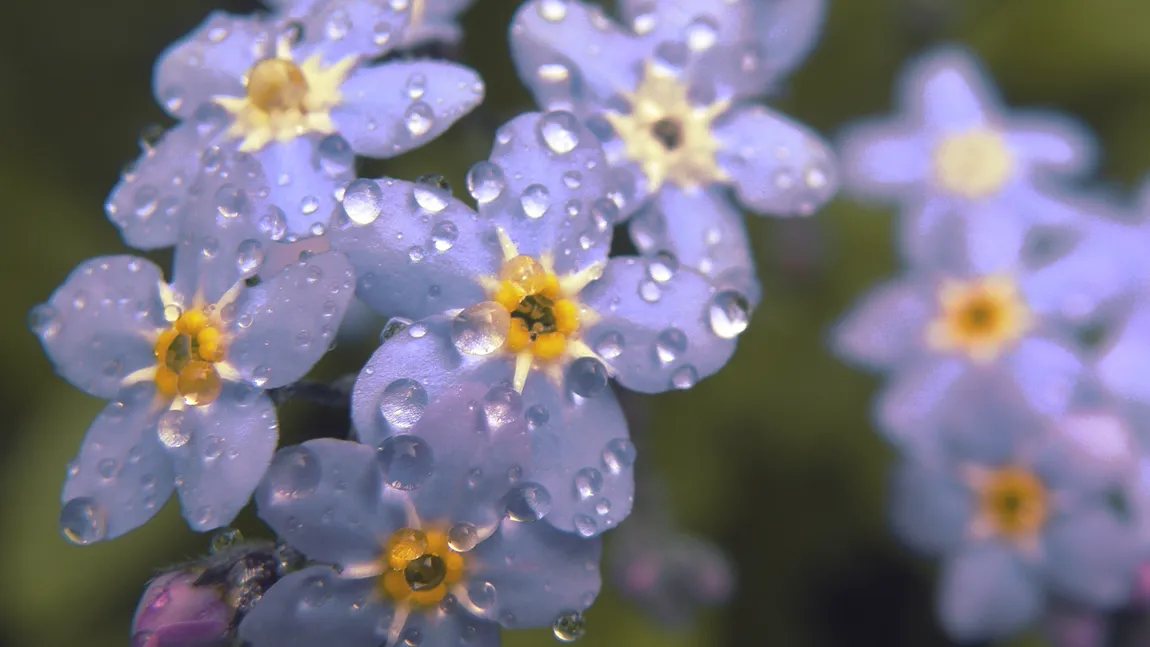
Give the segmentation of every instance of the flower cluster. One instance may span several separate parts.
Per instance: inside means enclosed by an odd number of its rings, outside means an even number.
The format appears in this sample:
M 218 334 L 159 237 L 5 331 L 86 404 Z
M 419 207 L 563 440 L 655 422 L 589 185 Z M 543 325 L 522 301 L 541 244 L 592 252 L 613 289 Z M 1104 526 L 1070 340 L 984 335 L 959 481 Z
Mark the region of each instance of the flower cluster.
M 119 537 L 147 522 L 175 491 L 192 530 L 223 528 L 253 499 L 259 516 L 304 563 L 279 560 L 268 545 L 249 543 L 153 581 L 137 615 L 134 645 L 237 638 L 255 647 L 404 644 L 498 645 L 500 628 L 551 626 L 564 641 L 580 634 L 580 616 L 600 591 L 600 534 L 626 519 L 634 502 L 636 452 L 614 386 L 646 394 L 691 388 L 727 363 L 760 295 L 746 234 L 728 187 L 749 210 L 780 215 L 809 215 L 832 196 L 837 180 L 830 153 L 816 134 L 750 100 L 773 86 L 806 54 L 817 34 L 823 3 L 781 3 L 768 8 L 730 0 L 625 3 L 626 30 L 576 0 L 534 0 L 522 6 L 511 28 L 516 64 L 543 111 L 520 114 L 498 129 L 490 157 L 472 166 L 466 184 L 476 208 L 457 200 L 438 175 L 408 180 L 355 177 L 356 157 L 394 157 L 432 141 L 481 102 L 485 86 L 474 71 L 451 62 L 386 56 L 430 41 L 458 39 L 459 0 L 278 0 L 269 13 L 238 16 L 218 12 L 162 54 L 155 66 L 154 95 L 178 125 L 144 141 L 142 155 L 112 191 L 105 209 L 128 245 L 141 250 L 175 248 L 171 279 L 143 257 L 109 255 L 83 262 L 30 320 L 58 374 L 106 402 L 66 474 L 59 525 L 67 540 L 83 545 Z M 330 349 L 350 307 L 358 302 L 389 319 L 378 349 L 347 378 L 330 385 L 301 382 Z M 347 433 L 279 448 L 277 404 L 315 388 L 347 407 Z M 609 255 L 614 232 L 627 225 L 638 255 Z M 730 579 L 720 573 L 705 598 L 723 598 Z
M 1007 112 L 972 55 L 955 47 L 927 53 L 904 73 L 900 90 L 901 114 L 854 125 L 844 134 L 841 152 L 847 186 L 858 196 L 898 202 L 904 275 L 875 289 L 836 328 L 832 343 L 840 356 L 888 377 L 873 409 L 876 426 L 903 457 L 892 481 L 891 516 L 897 535 L 912 547 L 942 560 L 936 607 L 943 627 L 958 641 L 981 641 L 1012 635 L 1041 619 L 1051 600 L 1108 610 L 1129 603 L 1138 567 L 1150 548 L 1145 515 L 1150 495 L 1145 486 L 1147 439 L 1141 425 L 1150 397 L 1141 361 L 1147 353 L 1147 300 L 1146 227 L 1119 206 L 1069 187 L 1093 168 L 1095 153 L 1090 135 L 1071 119 L 1042 112 Z

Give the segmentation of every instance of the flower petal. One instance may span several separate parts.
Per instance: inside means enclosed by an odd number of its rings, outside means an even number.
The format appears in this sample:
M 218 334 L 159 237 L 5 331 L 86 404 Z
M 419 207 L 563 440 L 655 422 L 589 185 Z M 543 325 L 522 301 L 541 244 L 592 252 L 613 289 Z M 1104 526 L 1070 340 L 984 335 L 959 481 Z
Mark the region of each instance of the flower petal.
M 716 125 L 714 133 L 722 147 L 717 156 L 720 167 L 730 177 L 740 201 L 751 210 L 763 214 L 782 216 L 811 215 L 835 194 L 838 183 L 837 172 L 831 150 L 818 134 L 801 124 L 761 106 L 754 105 L 734 109 Z
M 1045 605 L 1042 589 L 1035 581 L 1033 576 L 1005 544 L 996 542 L 987 542 L 969 547 L 944 562 L 939 582 L 938 609 L 942 626 L 953 639 L 966 643 L 1004 638 L 1021 630 L 1038 618 Z
M 317 439 L 279 450 L 255 494 L 259 515 L 274 531 L 311 560 L 345 567 L 370 563 L 378 558 L 382 547 L 393 532 L 406 526 L 407 518 L 403 500 L 394 490 L 384 489 L 375 448 L 358 443 L 332 439 Z
M 62 377 L 75 386 L 97 397 L 110 398 L 117 394 L 125 377 L 138 370 L 155 365 L 153 334 L 166 326 L 159 290 L 162 280 L 160 269 L 149 261 L 136 257 L 123 255 L 94 258 L 79 265 L 53 294 L 48 302 L 34 308 L 29 319 L 32 330 L 40 338 L 49 359 Z
M 901 448 L 921 446 L 931 446 L 938 441 L 931 426 L 940 404 L 945 400 L 956 381 L 967 373 L 967 367 L 961 360 L 953 359 L 940 360 L 929 357 L 902 368 L 893 375 L 875 400 L 874 419 L 879 431 L 893 444 Z
M 448 647 L 499 647 L 501 643 L 499 624 L 482 620 L 461 608 L 459 602 L 450 594 L 434 609 L 408 615 L 399 641 L 390 644 L 410 644 L 414 642 L 421 644 Z
M 1120 522 L 1102 500 L 1096 500 L 1091 507 L 1052 521 L 1048 526 L 1044 540 L 1046 575 L 1051 587 L 1072 599 L 1094 606 L 1114 608 L 1128 601 L 1141 553 L 1132 527 Z
M 722 368 L 734 352 L 736 338 L 746 326 L 749 318 L 749 304 L 744 296 L 733 291 L 718 292 L 702 275 L 684 267 L 675 272 L 657 260 L 620 257 L 611 260 L 601 279 L 588 286 L 580 296 L 581 302 L 596 312 L 600 318 L 583 336 L 597 353 L 607 361 L 619 383 L 630 389 L 647 393 L 657 393 L 677 388 L 685 389 Z
M 341 253 L 330 252 L 310 257 L 285 269 L 264 283 L 252 288 L 244 289 L 236 303 L 236 317 L 231 327 L 227 360 L 257 387 L 268 389 L 292 383 L 302 378 L 327 351 L 352 298 L 355 276 L 348 261 Z
M 533 0 L 523 4 L 516 13 L 510 31 L 510 42 L 514 61 L 520 77 L 534 95 L 536 104 L 542 108 L 575 110 L 581 114 L 588 108 L 599 105 L 615 94 L 634 91 L 641 74 L 643 61 L 650 55 L 650 45 L 635 38 L 606 17 L 600 7 L 577 1 Z
M 628 220 L 630 238 L 643 255 L 652 255 L 667 251 L 680 263 L 707 276 L 718 289 L 735 289 L 745 295 L 753 306 L 758 304 L 762 290 L 755 273 L 755 265 L 750 243 L 742 215 L 727 198 L 713 191 L 684 192 L 672 185 L 667 185 L 646 206 Z
M 275 409 L 270 400 L 256 389 L 247 385 L 227 385 L 217 401 L 167 414 L 182 416 L 181 426 L 190 436 L 190 442 L 173 453 L 179 495 L 190 527 L 199 532 L 229 524 L 249 500 L 268 468 L 278 440 L 278 424 Z
M 775 0 L 767 2 L 751 2 L 755 12 L 754 33 L 759 34 L 765 59 L 764 66 L 769 73 L 769 78 L 776 86 L 787 75 L 799 66 L 815 46 L 821 37 L 827 11 L 828 0 Z
M 84 544 L 120 536 L 150 520 L 169 498 L 174 488 L 172 463 L 156 437 L 156 424 L 163 410 L 154 406 L 155 389 L 148 385 L 127 390 L 120 395 L 122 399 L 108 404 L 97 417 L 88 431 L 76 460 L 70 464 L 60 500 L 65 504 L 61 519 L 62 528 L 72 541 Z
M 369 59 L 384 55 L 399 45 L 411 18 L 411 8 L 415 3 L 381 2 L 374 0 L 293 0 L 290 4 L 295 5 L 285 17 L 299 20 L 309 44 L 316 43 L 315 47 L 323 56 L 325 63 L 333 64 L 349 56 L 354 56 Z
M 1066 412 L 1084 369 L 1082 362 L 1075 352 L 1063 344 L 1049 338 L 1033 337 L 1022 341 L 1003 361 L 1031 406 L 1037 411 L 1058 418 Z
M 332 118 L 338 130 L 357 154 L 371 157 L 390 158 L 418 147 L 436 138 L 480 103 L 484 96 L 484 84 L 474 70 L 457 64 L 434 61 L 396 62 L 357 69 L 342 85 L 343 102 L 332 111 Z
M 618 209 L 609 198 L 615 188 L 598 139 L 570 112 L 557 111 L 544 114 L 527 113 L 510 120 L 496 133 L 496 141 L 487 163 L 479 163 L 470 173 L 470 182 L 480 207 L 480 213 L 504 229 L 521 254 L 537 257 L 550 253 L 560 275 L 578 271 L 604 260 L 609 250 L 612 230 L 618 219 Z M 490 197 L 496 183 L 502 187 L 496 196 Z
M 1088 172 L 1095 167 L 1099 154 L 1097 138 L 1079 121 L 1060 114 L 1024 113 L 1020 116 L 1014 117 L 1008 121 L 1005 136 L 1008 144 L 1017 156 L 1036 166 L 1040 166 L 1061 174 L 1074 175 Z
M 473 4 L 474 0 L 424 0 L 421 13 L 417 16 L 403 33 L 403 46 L 408 49 L 432 42 L 458 44 L 462 37 L 462 29 L 459 22 L 461 14 Z
M 930 555 L 948 554 L 959 548 L 966 539 L 969 526 L 975 515 L 975 501 L 970 491 L 954 477 L 949 465 L 927 462 L 917 457 L 903 462 L 895 472 L 890 489 L 891 494 L 890 517 L 897 535 L 915 549 Z
M 923 350 L 922 345 L 929 322 L 935 315 L 936 308 L 930 286 L 922 281 L 911 279 L 899 279 L 877 286 L 861 299 L 832 332 L 832 346 L 840 357 L 874 369 L 889 369 L 909 358 L 914 352 Z
M 900 95 L 910 114 L 919 119 L 929 128 L 946 132 L 959 132 L 981 126 L 994 120 L 999 102 L 996 90 L 990 85 L 987 75 L 975 57 L 963 48 L 942 46 L 921 57 L 905 72 L 901 81 Z
M 619 3 L 620 14 L 624 23 L 630 25 L 635 33 L 654 42 L 686 40 L 690 47 L 692 40 L 725 44 L 746 40 L 753 32 L 751 2 L 735 1 L 718 3 L 708 0 L 625 0 Z M 695 47 L 700 48 L 697 41 Z
M 383 316 L 400 316 L 416 319 L 481 302 L 488 298 L 478 278 L 497 276 L 503 260 L 495 228 L 468 207 L 432 185 L 382 178 L 378 180 L 359 179 L 349 185 L 344 194 L 342 208 L 329 235 L 333 249 L 347 255 L 358 276 L 356 295 Z
M 338 135 L 322 137 L 312 135 L 297 137 L 287 142 L 273 142 L 254 155 L 260 162 L 271 189 L 270 196 L 260 201 L 282 209 L 288 238 L 300 238 L 322 234 L 329 226 L 339 207 L 338 194 L 355 176 L 354 153 L 346 140 Z
M 344 647 L 376 647 L 390 643 L 391 620 L 396 612 L 391 602 L 374 594 L 375 578 L 357 579 L 342 578 L 327 566 L 312 566 L 286 576 L 275 583 L 243 619 L 238 632 L 240 638 L 255 647 L 313 647 L 324 643 Z
M 841 164 L 844 182 L 851 192 L 870 197 L 903 198 L 910 189 L 916 188 L 924 182 L 933 165 L 930 147 L 913 124 L 882 120 L 868 120 L 850 126 L 841 137 L 839 147 Z
M 274 48 L 274 35 L 269 24 L 258 18 L 243 16 L 234 16 L 222 11 L 214 11 L 191 33 L 167 48 L 156 60 L 153 76 L 153 88 L 156 99 L 171 115 L 181 118 L 191 117 L 199 106 L 218 96 L 240 97 L 247 95 L 243 78 L 255 62 L 268 56 Z
M 1114 340 L 1109 344 L 1095 364 L 1095 370 L 1103 385 L 1111 392 L 1119 397 L 1143 404 L 1150 403 L 1150 380 L 1146 379 L 1146 368 L 1150 363 L 1150 304 L 1141 301 L 1133 310 L 1121 327 Z
M 498 532 L 479 544 L 468 556 L 468 597 L 484 617 L 498 621 L 506 628 L 523 628 L 549 626 L 563 613 L 582 611 L 591 605 L 601 586 L 599 567 L 601 544 L 598 539 L 585 539 L 559 532 L 544 523 L 522 523 L 508 519 L 503 521 Z

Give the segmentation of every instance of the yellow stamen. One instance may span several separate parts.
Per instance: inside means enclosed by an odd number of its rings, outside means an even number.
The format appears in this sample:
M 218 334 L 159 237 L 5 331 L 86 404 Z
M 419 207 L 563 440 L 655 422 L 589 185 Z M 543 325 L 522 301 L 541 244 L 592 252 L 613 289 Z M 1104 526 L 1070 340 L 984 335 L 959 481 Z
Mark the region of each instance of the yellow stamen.
M 979 519 L 983 525 L 997 535 L 1009 539 L 1017 540 L 1036 535 L 1042 528 L 1048 516 L 1048 493 L 1042 481 L 1031 471 L 1022 467 L 1011 466 L 988 472 L 978 485 Z
M 970 199 L 984 198 L 998 192 L 1010 177 L 1015 164 L 1013 155 L 1000 133 L 986 129 L 975 129 L 947 136 L 935 149 L 934 158 L 935 180 L 945 191 Z
M 1008 347 L 1022 337 L 1034 325 L 1029 309 L 1019 293 L 1016 284 L 1007 276 L 991 276 L 967 282 L 948 281 L 941 286 L 938 294 L 940 314 L 927 328 L 927 343 L 933 350 L 965 353 L 973 362 L 986 363 L 994 360 Z

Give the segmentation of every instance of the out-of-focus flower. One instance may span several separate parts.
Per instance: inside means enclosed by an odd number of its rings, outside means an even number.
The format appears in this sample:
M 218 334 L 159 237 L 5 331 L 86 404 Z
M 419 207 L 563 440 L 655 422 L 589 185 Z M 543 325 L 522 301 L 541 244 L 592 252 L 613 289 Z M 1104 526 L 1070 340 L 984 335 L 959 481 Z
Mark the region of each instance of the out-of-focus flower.
M 358 38 L 329 29 L 301 36 L 281 23 L 257 17 L 236 17 L 217 11 L 189 36 L 170 47 L 155 64 L 155 96 L 172 116 L 184 121 L 156 141 L 145 143 L 144 153 L 109 196 L 106 210 L 129 244 L 145 249 L 175 245 L 182 209 L 201 169 L 219 149 L 235 148 L 255 156 L 273 182 L 274 202 L 282 208 L 288 235 L 308 236 L 316 225 L 327 227 L 339 190 L 354 176 L 350 165 L 334 175 L 324 164 L 322 146 L 346 149 L 348 156 L 392 157 L 431 141 L 482 100 L 484 85 L 474 71 L 451 63 L 432 61 L 399 61 L 371 66 L 364 63 L 395 45 L 389 37 L 369 52 Z M 410 19 L 407 4 L 397 9 L 373 3 L 371 28 L 385 34 L 401 33 Z
M 533 0 L 519 9 L 511 29 L 512 50 L 519 73 L 542 108 L 572 110 L 602 141 L 621 188 L 620 201 L 626 215 L 637 212 L 630 225 L 631 238 L 642 253 L 670 252 L 683 264 L 713 278 L 719 286 L 739 289 L 754 303 L 760 293 L 742 217 L 724 193 L 725 187 L 733 187 L 742 205 L 761 214 L 809 215 L 833 195 L 837 182 L 831 152 L 813 131 L 746 99 L 763 89 L 765 74 L 757 37 L 752 35 L 755 16 L 748 1 L 718 3 L 690 0 L 624 5 L 631 21 L 628 27 L 617 26 L 596 6 L 569 0 Z
M 346 441 L 317 440 L 281 451 L 257 495 L 260 517 L 312 560 L 339 566 L 339 573 L 323 565 L 307 568 L 278 581 L 240 625 L 240 636 L 256 647 L 311 646 L 332 641 L 350 647 L 400 643 L 499 645 L 499 628 L 550 626 L 560 617 L 589 607 L 599 590 L 599 541 L 562 533 L 537 520 L 531 509 L 541 503 L 523 482 L 516 486 L 505 468 L 529 444 L 526 412 L 510 403 L 493 422 L 483 402 L 488 386 L 467 382 L 427 405 L 419 421 L 378 448 Z
M 345 258 L 332 252 L 295 263 L 258 287 L 246 288 L 242 282 L 226 290 L 208 289 L 192 269 L 178 273 L 172 286 L 162 281 L 160 269 L 145 259 L 126 256 L 100 257 L 81 264 L 47 302 L 33 309 L 30 324 L 60 376 L 94 396 L 111 400 L 92 425 L 77 457 L 69 466 L 62 496 L 61 531 L 71 542 L 86 544 L 118 536 L 149 520 L 177 488 L 189 525 L 200 531 L 230 522 L 246 503 L 270 461 L 279 435 L 274 407 L 262 390 L 297 381 L 324 355 L 352 296 L 354 277 Z
M 947 244 L 939 223 L 956 211 L 972 223 L 971 235 L 996 238 L 1008 246 L 1016 245 L 1034 224 L 1067 224 L 1077 215 L 1046 193 L 1056 181 L 1072 179 L 1091 170 L 1096 160 L 1096 144 L 1089 131 L 1065 115 L 1026 111 L 1008 112 L 974 56 L 962 48 L 944 47 L 926 54 L 905 71 L 898 94 L 902 113 L 852 125 L 840 141 L 845 184 L 857 195 L 899 201 L 904 207 L 901 245 L 912 262 L 928 261 L 939 244 Z M 992 234 L 979 233 L 982 228 L 991 228 Z

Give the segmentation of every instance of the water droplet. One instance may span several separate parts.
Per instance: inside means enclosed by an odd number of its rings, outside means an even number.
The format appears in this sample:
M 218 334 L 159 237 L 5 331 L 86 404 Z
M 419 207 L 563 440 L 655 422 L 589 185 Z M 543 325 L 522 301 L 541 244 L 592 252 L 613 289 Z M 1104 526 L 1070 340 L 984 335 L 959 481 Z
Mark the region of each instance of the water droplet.
M 605 360 L 609 361 L 618 357 L 622 354 L 624 347 L 624 340 L 621 334 L 615 331 L 611 331 L 603 335 L 595 347 L 595 352 Z
M 59 523 L 61 532 L 65 539 L 76 545 L 87 545 L 103 539 L 106 533 L 106 518 L 104 510 L 97 501 L 89 497 L 79 497 L 69 501 L 63 506 L 60 516 Z
M 157 425 L 157 435 L 162 444 L 169 449 L 177 449 L 186 445 L 190 440 L 191 434 L 194 429 L 194 420 L 181 410 L 169 410 L 160 416 Z
M 434 459 L 431 447 L 419 437 L 409 435 L 389 436 L 383 443 L 377 455 L 386 484 L 398 490 L 412 490 L 422 485 L 431 474 L 434 468 Z
M 318 211 L 319 207 L 318 199 L 314 196 L 308 195 L 301 198 L 300 207 L 301 213 L 305 215 L 311 215 Z
M 431 107 L 426 103 L 422 101 L 416 101 L 410 105 L 405 114 L 404 121 L 406 127 L 409 133 L 414 137 L 421 137 L 427 134 L 432 128 L 434 124 L 434 113 Z
M 602 499 L 596 504 L 595 509 L 596 513 L 601 516 L 605 516 L 609 514 L 611 509 L 611 505 L 609 499 Z
M 475 607 L 482 610 L 490 609 L 495 607 L 497 599 L 497 592 L 495 587 L 491 582 L 477 579 L 473 579 L 467 582 L 466 589 L 468 598 Z
M 496 302 L 488 301 L 473 305 L 460 312 L 452 322 L 452 340 L 458 350 L 463 354 L 482 356 L 490 355 L 500 349 L 506 341 L 510 326 L 510 315 L 506 309 Z
M 402 378 L 390 383 L 385 389 L 380 399 L 379 409 L 383 417 L 393 429 L 408 429 L 415 425 L 422 416 L 429 400 L 428 392 L 417 380 Z
M 628 439 L 622 438 L 618 438 L 608 442 L 603 451 L 601 457 L 603 465 L 613 474 L 620 474 L 624 469 L 629 468 L 633 465 L 636 457 L 636 451 L 633 445 Z
M 472 524 L 464 522 L 452 525 L 449 530 L 447 538 L 449 548 L 454 551 L 459 552 L 466 552 L 471 550 L 479 543 L 479 534 L 477 528 Z
M 236 258 L 237 269 L 246 276 L 254 273 L 264 261 L 264 253 L 262 243 L 255 239 L 247 239 L 240 243 L 237 249 Z
M 702 15 L 695 18 L 686 28 L 686 44 L 693 52 L 703 52 L 713 47 L 717 41 L 719 28 L 712 16 Z
M 594 396 L 602 392 L 606 389 L 609 377 L 606 367 L 597 359 L 593 357 L 582 357 L 573 361 L 570 365 L 567 372 L 567 387 L 572 393 L 585 398 Z
M 427 80 L 425 75 L 417 72 L 410 75 L 407 81 L 406 87 L 406 91 L 409 97 L 414 100 L 422 98 L 426 91 Z
M 647 268 L 649 277 L 653 280 L 660 283 L 664 283 L 672 279 L 679 267 L 678 259 L 669 253 L 664 252 L 651 257 L 648 261 Z
M 718 336 L 724 339 L 732 339 L 744 332 L 748 325 L 749 321 L 750 306 L 747 300 L 741 293 L 731 290 L 727 290 L 718 293 L 712 300 L 709 306 L 708 313 L 711 330 Z
M 441 253 L 449 251 L 454 245 L 458 237 L 458 228 L 453 221 L 444 220 L 435 224 L 431 231 L 431 237 L 434 248 Z
M 382 192 L 378 185 L 375 181 L 361 178 L 354 181 L 347 186 L 342 202 L 344 210 L 352 222 L 359 225 L 368 225 L 375 221 L 382 212 Z
M 269 205 L 258 223 L 259 230 L 267 236 L 271 241 L 278 241 L 283 239 L 287 231 L 286 217 L 282 209 L 274 205 Z
M 534 431 L 547 424 L 550 416 L 549 411 L 541 405 L 534 405 L 526 410 L 525 417 L 530 431 Z
M 573 482 L 575 494 L 581 499 L 585 500 L 594 496 L 600 492 L 603 484 L 603 478 L 600 471 L 591 467 L 585 467 L 578 471 L 575 476 Z
M 318 459 L 310 449 L 302 446 L 294 446 L 280 451 L 275 455 L 265 478 L 272 492 L 273 500 L 277 502 L 288 499 L 297 499 L 307 497 L 315 491 L 321 481 L 322 471 Z
M 556 23 L 561 21 L 566 17 L 568 8 L 567 4 L 567 0 L 542 0 L 537 6 L 538 14 L 545 20 L 549 22 Z
M 330 178 L 344 177 L 353 169 L 355 161 L 355 154 L 350 145 L 344 138 L 337 134 L 327 136 L 318 143 L 317 150 L 317 157 L 320 168 L 325 175 Z
M 568 153 L 578 147 L 580 126 L 576 117 L 568 111 L 555 111 L 542 115 L 537 124 L 537 133 L 540 139 L 547 148 L 553 152 L 560 155 Z
M 581 614 L 575 611 L 570 611 L 560 614 L 552 625 L 553 633 L 557 640 L 564 643 L 571 643 L 580 639 L 585 633 L 585 622 Z
M 39 336 L 43 339 L 48 339 L 53 337 L 61 330 L 61 325 L 58 313 L 55 308 L 48 304 L 40 304 L 33 308 L 30 312 L 28 320 L 29 327 Z
M 450 198 L 450 186 L 441 175 L 424 175 L 417 179 L 413 187 L 413 196 L 419 207 L 431 213 L 438 213 L 447 208 Z
M 544 486 L 531 482 L 524 482 L 511 489 L 503 499 L 504 507 L 509 518 L 518 522 L 532 522 L 540 520 L 549 512 L 551 505 L 551 495 Z
M 577 533 L 586 538 L 592 537 L 598 532 L 598 525 L 595 519 L 585 514 L 576 514 L 573 518 L 573 523 Z
M 239 530 L 232 528 L 226 528 L 216 531 L 211 537 L 209 551 L 212 554 L 220 553 L 239 544 L 243 540 L 243 536 Z
M 152 216 L 155 212 L 158 206 L 160 194 L 157 188 L 151 185 L 145 185 L 137 189 L 133 197 L 133 208 L 135 215 L 142 219 L 146 219 Z
M 683 390 L 689 389 L 695 386 L 698 381 L 698 376 L 697 371 L 692 365 L 684 365 L 676 370 L 671 377 L 671 386 L 676 389 Z
M 582 175 L 577 171 L 568 171 L 563 174 L 562 178 L 566 187 L 570 189 L 578 189 L 582 184 Z M 573 200 L 568 203 L 568 213 L 573 217 L 578 214 L 579 206 L 577 201 Z
M 686 335 L 680 330 L 676 328 L 665 328 L 657 337 L 655 341 L 655 350 L 657 358 L 661 363 L 666 364 L 673 362 L 687 350 L 688 343 Z
M 481 161 L 472 166 L 467 175 L 467 185 L 470 195 L 481 205 L 489 203 L 496 199 L 505 188 L 506 182 L 502 169 L 494 163 L 486 161 Z
M 523 211 L 526 216 L 531 219 L 537 219 L 542 218 L 550 207 L 551 203 L 550 193 L 545 186 L 538 184 L 532 184 L 525 189 L 521 195 L 520 199 Z
M 496 431 L 513 422 L 519 417 L 522 412 L 523 406 L 522 397 L 518 391 L 507 385 L 496 385 L 489 390 L 485 396 L 482 407 L 487 427 L 490 431 Z

